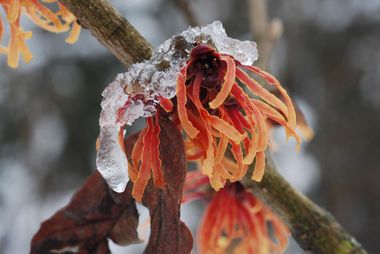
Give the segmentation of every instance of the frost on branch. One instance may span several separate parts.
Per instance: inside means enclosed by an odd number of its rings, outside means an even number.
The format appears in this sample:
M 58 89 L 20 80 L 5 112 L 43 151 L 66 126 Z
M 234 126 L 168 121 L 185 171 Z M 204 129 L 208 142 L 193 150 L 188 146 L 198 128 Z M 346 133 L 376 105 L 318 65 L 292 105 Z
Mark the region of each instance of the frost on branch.
M 148 117 L 154 115 L 159 102 L 160 97 L 170 99 L 175 96 L 176 88 L 176 81 L 179 71 L 185 64 L 192 49 L 198 44 L 207 44 L 213 47 L 222 54 L 228 54 L 244 65 L 252 65 L 258 57 L 256 42 L 242 41 L 228 37 L 221 23 L 217 21 L 204 27 L 193 27 L 167 40 L 154 51 L 151 59 L 132 65 L 127 72 L 120 74 L 103 92 L 102 110 L 99 121 L 100 126 L 99 147 L 96 163 L 99 171 L 107 182 L 110 188 L 117 192 L 123 192 L 129 179 L 127 172 L 128 163 L 124 152 L 124 148 L 120 143 L 120 131 L 126 125 L 131 125 L 138 117 Z

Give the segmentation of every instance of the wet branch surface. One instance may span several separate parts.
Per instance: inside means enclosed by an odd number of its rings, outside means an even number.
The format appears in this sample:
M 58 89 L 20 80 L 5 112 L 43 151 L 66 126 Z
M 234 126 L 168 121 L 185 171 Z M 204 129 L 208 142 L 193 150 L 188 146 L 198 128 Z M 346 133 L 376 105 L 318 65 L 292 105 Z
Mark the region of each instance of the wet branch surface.
M 252 173 L 253 167 L 251 167 L 245 178 L 242 181 L 243 184 L 273 209 L 289 227 L 293 236 L 301 247 L 305 250 L 323 254 L 327 253 L 342 254 L 348 253 L 353 254 L 362 254 L 367 253 L 362 247 L 335 219 L 329 212 L 318 206 L 288 183 L 277 171 L 276 167 L 271 159 L 267 159 L 265 173 L 263 180 L 259 183 L 252 181 L 249 177 Z
M 303 249 L 318 253 L 352 253 L 366 253 L 359 243 L 342 228 L 330 214 L 319 207 L 302 194 L 295 190 L 277 171 L 273 163 L 267 162 L 266 171 L 263 181 L 258 184 L 248 179 L 244 179 L 243 183 L 271 206 L 289 226 L 293 236 Z M 111 7 L 107 0 L 60 0 L 76 16 L 83 27 L 87 29 L 121 61 L 126 65 L 149 58 L 151 54 L 151 46 L 134 28 L 130 23 Z M 179 218 L 179 201 L 171 200 L 169 196 L 172 192 L 178 194 L 176 187 L 166 190 L 152 190 L 151 183 L 142 201 L 150 208 L 153 223 L 156 218 L 164 213 L 167 206 L 176 207 L 176 218 Z M 172 244 L 171 239 L 176 239 L 181 235 L 189 237 L 189 232 L 178 219 L 172 219 L 176 221 L 167 221 L 157 226 L 159 235 L 163 232 L 168 235 L 171 230 L 176 230 L 174 236 L 169 236 L 162 241 Z M 146 253 L 151 253 L 157 249 L 161 250 L 157 236 L 155 236 L 149 241 Z M 166 150 L 166 156 L 170 156 Z

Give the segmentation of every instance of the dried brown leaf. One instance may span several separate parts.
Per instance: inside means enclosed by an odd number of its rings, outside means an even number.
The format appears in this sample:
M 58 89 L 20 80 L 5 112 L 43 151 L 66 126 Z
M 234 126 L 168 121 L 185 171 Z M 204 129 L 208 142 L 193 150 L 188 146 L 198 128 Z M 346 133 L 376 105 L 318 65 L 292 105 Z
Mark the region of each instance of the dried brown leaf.
M 138 224 L 138 215 L 134 201 L 131 197 L 131 186 L 129 185 L 124 193 L 120 194 L 113 192 L 109 189 L 101 176 L 98 172 L 94 172 L 86 181 L 83 186 L 73 197 L 69 204 L 60 210 L 49 219 L 42 223 L 40 228 L 32 240 L 30 253 L 69 253 L 73 252 L 82 254 L 91 253 L 103 254 L 110 253 L 108 246 L 107 238 L 109 237 L 117 243 L 125 244 L 137 242 L 138 238 L 136 229 Z
M 169 253 L 186 254 L 191 252 L 193 242 L 191 233 L 184 223 L 180 219 L 180 207 L 182 196 L 183 188 L 186 176 L 187 166 L 183 140 L 181 134 L 173 123 L 169 120 L 161 117 L 160 122 L 161 129 L 160 138 L 160 156 L 162 163 L 162 168 L 165 180 L 167 184 L 165 189 L 160 189 L 155 187 L 152 180 L 150 180 L 146 189 L 142 200 L 144 205 L 149 209 L 151 220 L 151 232 L 147 247 L 144 253 L 165 254 Z M 130 156 L 134 142 L 129 137 L 126 141 L 126 153 Z

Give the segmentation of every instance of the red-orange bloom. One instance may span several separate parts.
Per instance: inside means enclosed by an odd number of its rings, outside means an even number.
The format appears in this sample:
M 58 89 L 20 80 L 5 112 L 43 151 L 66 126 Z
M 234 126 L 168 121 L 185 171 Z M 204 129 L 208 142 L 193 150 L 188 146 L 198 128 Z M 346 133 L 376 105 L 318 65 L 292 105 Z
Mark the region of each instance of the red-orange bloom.
M 25 40 L 30 39 L 32 35 L 31 31 L 26 32 L 21 28 L 20 21 L 22 14 L 26 14 L 36 25 L 48 31 L 56 33 L 66 32 L 72 27 L 71 31 L 66 41 L 68 43 L 75 43 L 80 33 L 80 26 L 77 24 L 76 19 L 58 0 L 0 0 L 0 5 L 3 9 L 6 15 L 6 19 L 9 24 L 10 30 L 10 38 L 7 46 L 3 46 L 1 43 L 4 33 L 4 26 L 1 16 L 0 19 L 0 54 L 4 54 L 8 55 L 8 66 L 15 68 L 18 66 L 19 58 L 20 53 L 25 62 L 29 62 L 32 58 L 32 54 L 26 44 Z M 54 12 L 45 6 L 44 3 L 56 3 L 58 7 L 58 11 Z
M 261 202 L 251 193 L 245 190 L 243 186 L 238 182 L 227 185 L 213 194 L 199 227 L 197 237 L 199 250 L 201 254 L 243 253 L 256 254 L 283 253 L 286 248 L 289 234 L 287 227 Z M 188 175 L 185 188 L 184 200 L 189 201 L 206 195 L 203 182 L 206 177 L 202 176 L 197 172 L 190 172 Z M 273 230 L 268 230 L 271 226 Z
M 219 53 L 210 46 L 202 44 L 195 47 L 192 51 L 186 66 L 182 68 L 177 80 L 177 114 L 179 122 L 187 135 L 186 146 L 188 159 L 200 162 L 203 173 L 209 177 L 212 187 L 217 190 L 223 187 L 227 180 L 234 181 L 241 180 L 247 171 L 247 166 L 256 161 L 252 179 L 259 182 L 263 177 L 265 165 L 265 151 L 268 145 L 268 129 L 266 123 L 267 118 L 274 121 L 284 127 L 288 138 L 293 135 L 300 144 L 300 137 L 295 133 L 296 119 L 294 107 L 286 91 L 274 77 L 256 67 L 243 65 L 231 56 Z M 280 98 L 266 89 L 249 75 L 254 74 L 262 78 L 267 84 L 275 87 L 280 93 Z M 226 156 L 228 147 L 230 147 L 231 156 Z
M 186 134 L 185 143 L 186 154 L 188 160 L 198 162 L 203 173 L 208 176 L 211 185 L 215 190 L 219 190 L 226 184 L 227 180 L 234 182 L 242 179 L 246 173 L 249 165 L 255 161 L 255 166 L 252 177 L 253 180 L 260 181 L 263 177 L 265 165 L 265 151 L 268 146 L 268 133 L 267 120 L 273 121 L 284 127 L 288 137 L 294 136 L 299 144 L 301 138 L 295 133 L 296 121 L 296 114 L 291 100 L 285 90 L 274 77 L 256 67 L 243 65 L 231 56 L 219 53 L 208 45 L 201 44 L 192 49 L 186 65 L 181 69 L 177 78 L 176 93 L 176 99 L 157 98 L 161 106 Z M 140 201 L 152 172 L 156 187 L 163 187 L 165 183 L 160 166 L 159 152 L 158 148 L 159 140 L 159 128 L 156 120 L 149 118 L 147 127 L 142 131 L 133 151 L 132 158 L 133 164 L 129 168 L 129 176 L 134 183 L 133 196 Z M 248 75 L 255 74 L 277 89 L 280 94 L 280 98 L 262 87 L 259 83 Z M 120 115 L 123 115 L 123 108 L 121 108 Z

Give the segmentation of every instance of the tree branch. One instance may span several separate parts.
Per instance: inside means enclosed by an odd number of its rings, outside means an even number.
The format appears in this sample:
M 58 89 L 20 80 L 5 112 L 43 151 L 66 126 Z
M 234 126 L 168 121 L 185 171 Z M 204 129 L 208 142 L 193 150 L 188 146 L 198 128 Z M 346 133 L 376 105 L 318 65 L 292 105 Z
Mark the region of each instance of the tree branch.
M 77 18 L 78 22 L 83 28 L 87 29 L 122 62 L 126 66 L 150 58 L 152 51 L 152 47 L 148 41 L 144 38 L 141 35 L 121 14 L 112 7 L 107 0 L 60 0 Z
M 366 252 L 357 241 L 344 230 L 330 213 L 319 207 L 291 186 L 277 171 L 272 160 L 268 159 L 266 165 L 265 174 L 263 180 L 259 183 L 252 181 L 248 176 L 252 175 L 253 166 L 243 179 L 242 183 L 264 201 L 288 224 L 293 236 L 299 244 L 305 250 L 309 250 L 315 253 L 339 253 L 362 254 Z M 260 57 L 257 63 L 262 69 L 267 69 L 272 51 L 281 35 L 283 30 L 281 21 L 277 19 L 269 20 L 267 8 L 267 0 L 248 0 L 249 7 L 251 31 L 255 40 L 257 41 Z
M 289 184 L 277 171 L 272 159 L 267 159 L 265 173 L 263 180 L 259 183 L 251 180 L 248 176 L 252 176 L 253 167 L 251 167 L 242 182 L 245 186 L 253 191 L 253 193 L 267 203 L 283 220 L 289 227 L 293 236 L 299 244 L 305 250 L 309 250 L 314 253 L 355 254 L 364 254 L 366 252 L 358 242 L 344 230 L 341 226 L 330 213 L 319 207 Z
M 367 253 L 354 238 L 347 233 L 331 215 L 316 205 L 306 197 L 297 191 L 283 178 L 278 174 L 274 165 L 268 160 L 264 180 L 260 183 L 256 183 L 249 179 L 244 178 L 243 182 L 245 186 L 253 190 L 255 194 L 267 201 L 270 206 L 280 215 L 289 226 L 294 237 L 302 248 L 318 253 L 357 254 Z M 104 0 L 60 0 L 76 16 L 83 27 L 89 29 L 94 36 L 103 44 L 111 50 L 116 57 L 126 65 L 146 59 L 151 56 L 151 46 L 134 28 L 131 24 L 109 5 L 108 1 Z

